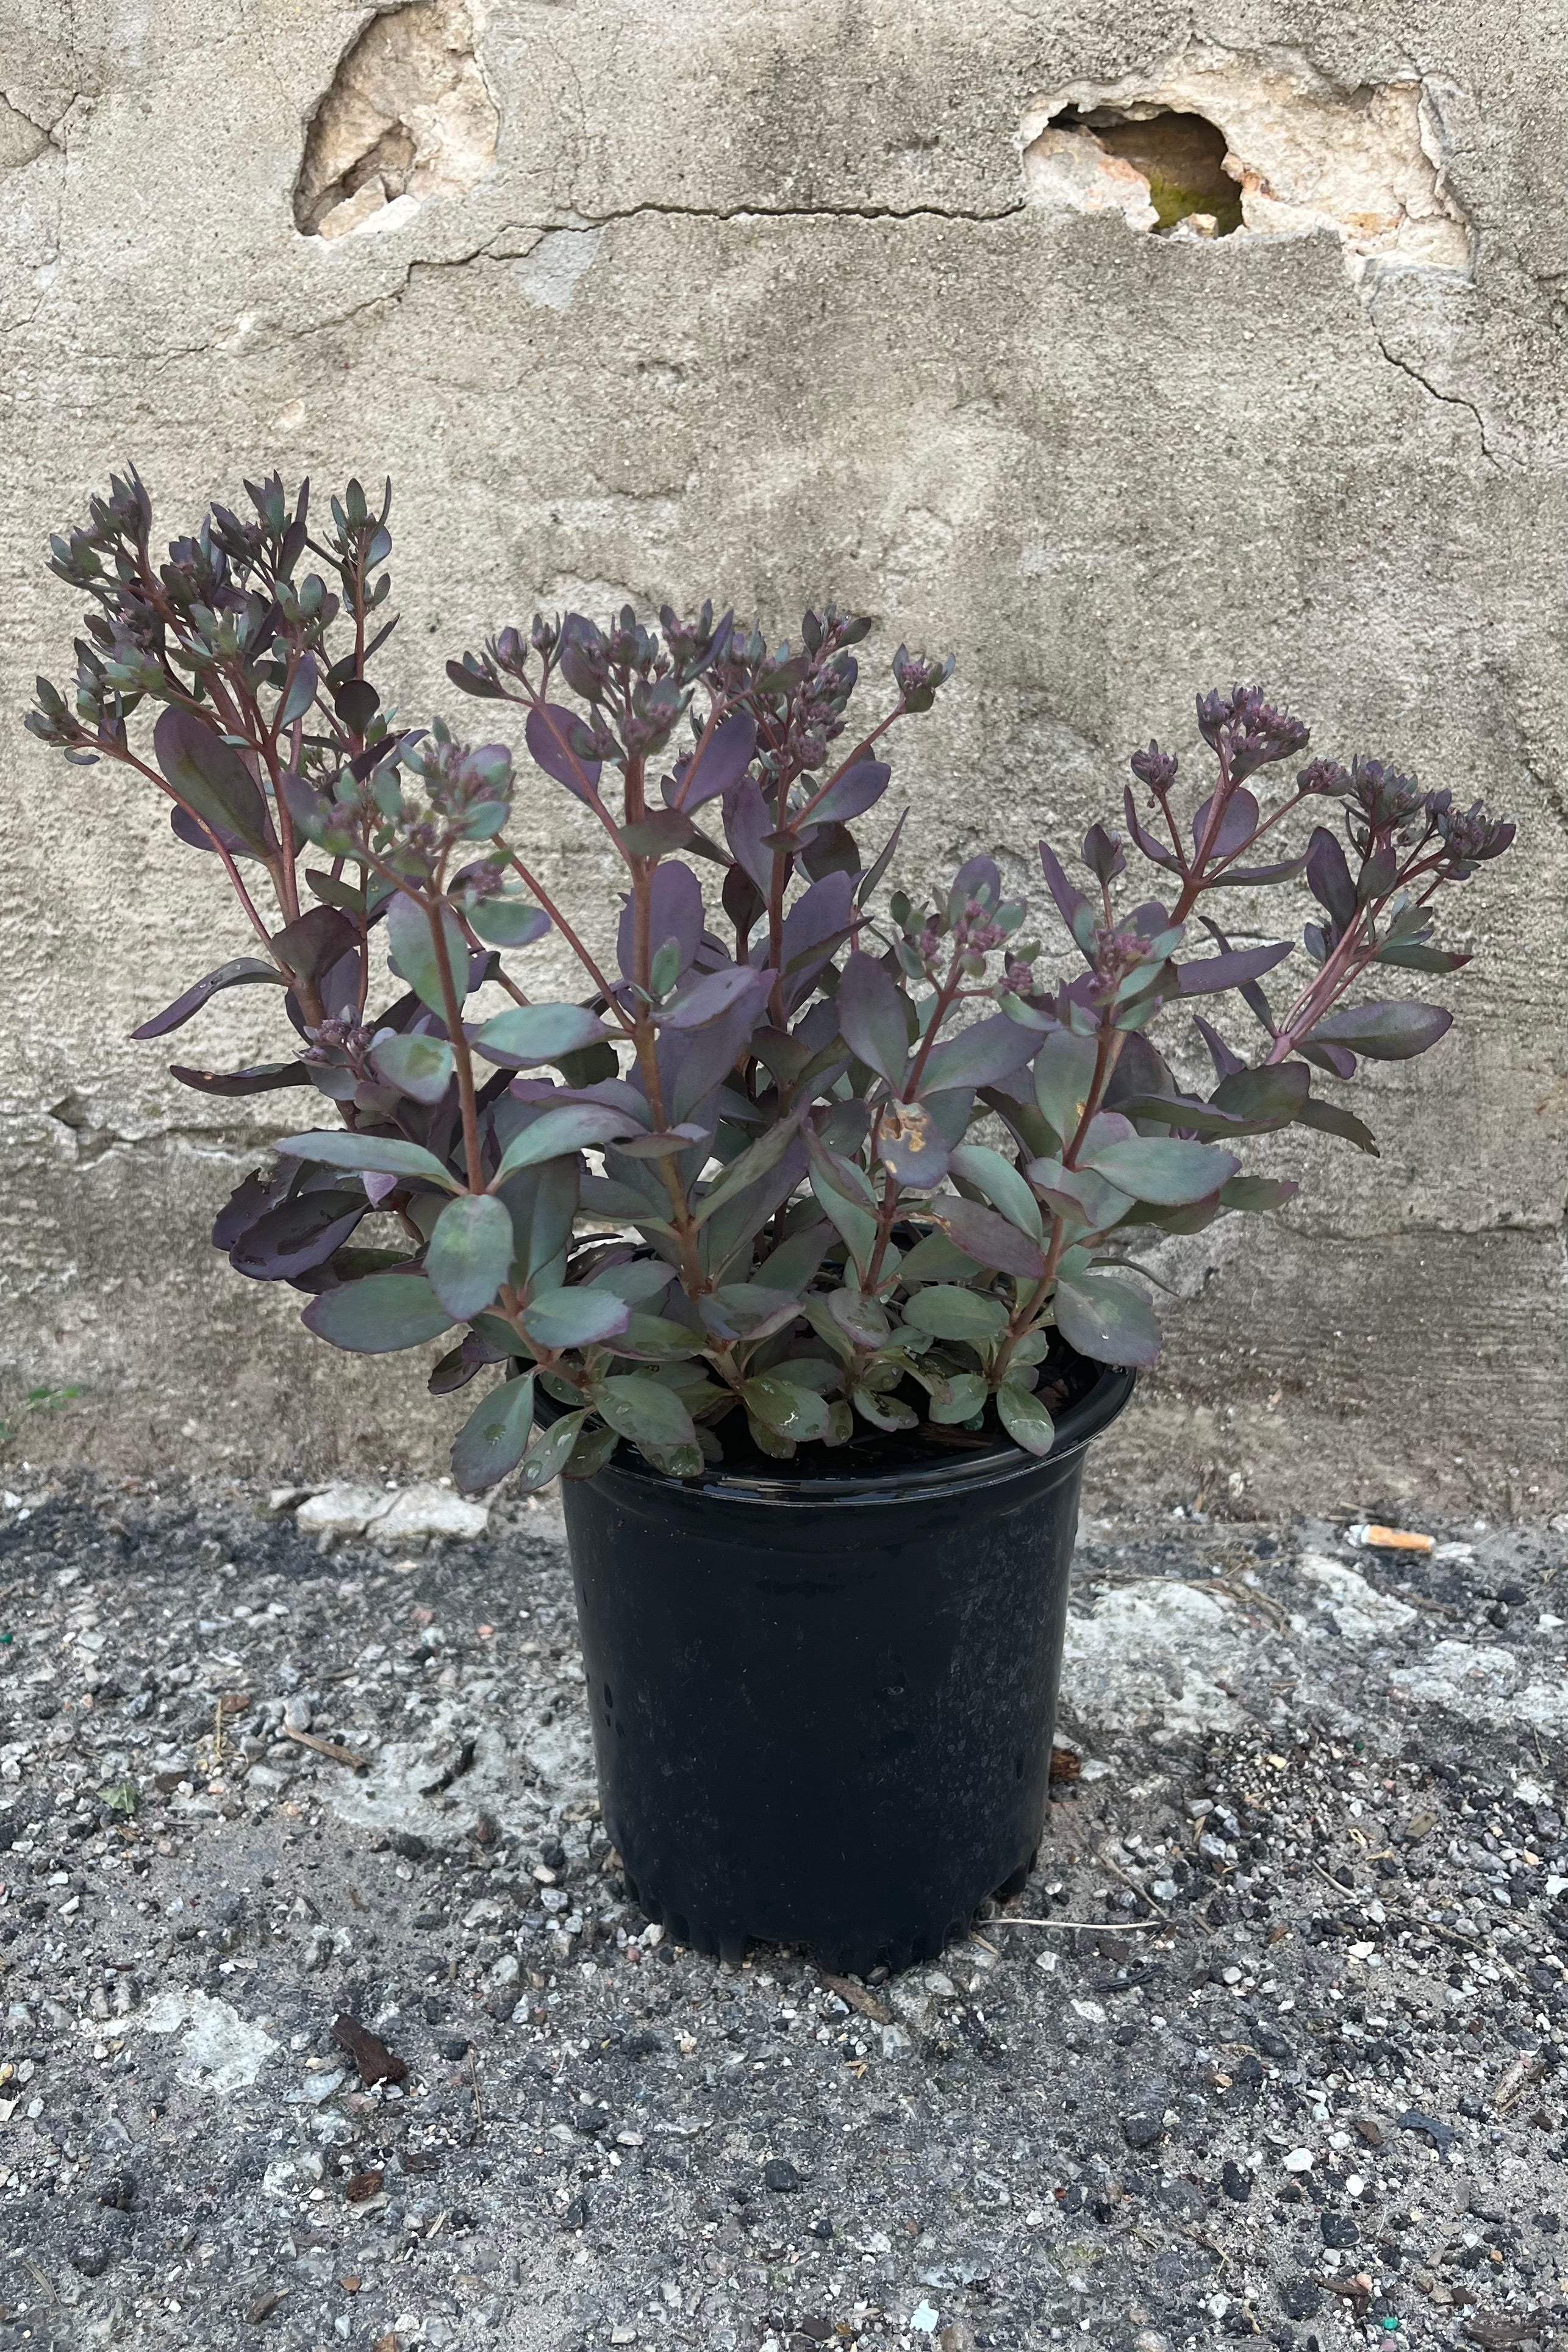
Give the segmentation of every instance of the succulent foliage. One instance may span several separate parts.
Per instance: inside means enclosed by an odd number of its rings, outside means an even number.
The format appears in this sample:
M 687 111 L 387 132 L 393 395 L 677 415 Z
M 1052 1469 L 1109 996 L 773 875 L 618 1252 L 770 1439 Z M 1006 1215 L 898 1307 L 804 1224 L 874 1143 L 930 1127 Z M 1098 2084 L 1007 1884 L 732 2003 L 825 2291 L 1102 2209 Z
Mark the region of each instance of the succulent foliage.
M 461 1486 L 592 1475 L 625 1439 L 670 1475 L 698 1476 L 739 1427 L 767 1456 L 922 1426 L 933 1443 L 972 1443 L 996 1421 L 1026 1451 L 1048 1452 L 1063 1363 L 1151 1364 L 1159 1335 L 1129 1254 L 1152 1234 L 1197 1231 L 1228 1211 L 1274 1211 L 1295 1186 L 1242 1170 L 1246 1139 L 1299 1124 L 1375 1151 L 1368 1127 L 1321 1085 L 1435 1045 L 1452 1016 L 1423 998 L 1364 994 L 1373 966 L 1444 975 L 1468 960 L 1431 944 L 1434 898 L 1509 847 L 1514 830 L 1371 759 L 1308 758 L 1308 729 L 1249 687 L 1197 700 L 1210 773 L 1186 795 L 1176 756 L 1153 742 L 1132 757 L 1123 836 L 1093 825 L 1072 867 L 1039 845 L 1056 950 L 1048 952 L 989 856 L 969 858 L 934 904 L 884 887 L 904 820 L 888 821 L 891 730 L 930 708 L 953 666 L 899 651 L 871 724 L 852 718 L 869 620 L 824 607 L 787 644 L 724 614 L 536 618 L 447 664 L 454 688 L 502 711 L 527 751 L 401 722 L 370 676 L 391 635 L 389 506 L 352 481 L 313 535 L 308 486 L 290 498 L 275 476 L 154 556 L 149 497 L 131 471 L 52 548 L 53 570 L 91 600 L 69 692 L 41 680 L 30 727 L 73 762 L 128 765 L 167 798 L 175 836 L 223 866 L 253 939 L 134 1033 L 170 1035 L 226 988 L 276 987 L 296 1039 L 283 1059 L 236 1071 L 173 1066 L 183 1084 L 224 1097 L 295 1088 L 325 1099 L 221 1210 L 213 1236 L 240 1273 L 308 1292 L 307 1326 L 339 1349 L 378 1354 L 452 1337 L 431 1389 L 484 1388 L 454 1447 Z M 603 834 L 624 880 L 615 955 L 601 961 L 513 844 L 550 787 Z M 1291 940 L 1235 945 L 1205 909 L 1208 897 L 1301 878 L 1319 908 L 1294 978 Z M 1207 1092 L 1182 1086 L 1151 1035 L 1161 1017 L 1190 1020 L 1214 1066 Z M 555 929 L 581 972 L 577 1001 L 543 1000 L 529 983 L 529 950 Z M 1232 994 L 1256 1033 L 1244 1055 L 1209 1015 Z M 400 992 L 371 1007 L 377 927 Z M 1137 899 L 1128 852 L 1155 870 Z

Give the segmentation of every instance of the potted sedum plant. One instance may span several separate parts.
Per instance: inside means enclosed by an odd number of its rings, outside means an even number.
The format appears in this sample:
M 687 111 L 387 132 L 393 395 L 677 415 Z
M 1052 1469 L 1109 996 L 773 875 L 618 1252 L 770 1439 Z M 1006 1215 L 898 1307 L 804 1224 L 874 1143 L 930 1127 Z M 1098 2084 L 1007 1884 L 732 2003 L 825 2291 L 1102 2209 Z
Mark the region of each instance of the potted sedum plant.
M 1084 1453 L 1159 1350 L 1135 1253 L 1153 1236 L 1280 1208 L 1294 1184 L 1242 1166 L 1249 1140 L 1297 1124 L 1376 1149 L 1336 1093 L 1364 1059 L 1408 1059 L 1440 1040 L 1451 1015 L 1424 998 L 1365 994 L 1370 972 L 1447 974 L 1467 960 L 1431 944 L 1433 899 L 1506 848 L 1514 831 L 1371 760 L 1306 759 L 1308 730 L 1249 687 L 1198 700 L 1206 777 L 1190 795 L 1156 744 L 1134 755 L 1123 837 L 1095 824 L 1072 867 L 1040 844 L 1052 946 L 983 855 L 927 901 L 886 886 L 904 819 L 888 823 L 891 731 L 930 707 L 953 666 L 898 652 L 869 720 L 852 718 L 869 621 L 825 607 L 784 645 L 727 614 L 538 618 L 448 664 L 449 677 L 522 741 L 479 743 L 395 715 L 371 676 L 390 634 L 387 510 L 351 483 L 320 530 L 275 477 L 155 557 L 148 496 L 131 473 L 53 547 L 53 569 L 91 600 L 70 693 L 41 681 L 31 728 L 74 762 L 119 761 L 167 797 L 176 837 L 224 866 L 250 940 L 134 1034 L 161 1039 L 232 986 L 276 988 L 293 1038 L 276 1063 L 172 1075 L 219 1097 L 297 1089 L 318 1105 L 219 1211 L 213 1237 L 242 1275 L 306 1292 L 305 1325 L 333 1347 L 371 1355 L 446 1342 L 429 1387 L 476 1395 L 452 1453 L 465 1491 L 562 1477 L 605 1816 L 643 1908 L 702 1947 L 736 1956 L 748 1936 L 806 1942 L 839 1969 L 918 1959 L 1028 1870 L 1043 1822 L 1070 1554 Z M 559 906 L 513 842 L 543 794 L 565 793 L 621 878 L 612 923 Z M 1205 910 L 1212 895 L 1295 884 L 1317 901 L 1302 941 L 1233 946 Z M 570 1000 L 540 998 L 529 952 L 553 930 L 579 971 Z M 1154 1041 L 1162 1022 L 1200 1040 L 1213 1082 L 1180 1078 Z

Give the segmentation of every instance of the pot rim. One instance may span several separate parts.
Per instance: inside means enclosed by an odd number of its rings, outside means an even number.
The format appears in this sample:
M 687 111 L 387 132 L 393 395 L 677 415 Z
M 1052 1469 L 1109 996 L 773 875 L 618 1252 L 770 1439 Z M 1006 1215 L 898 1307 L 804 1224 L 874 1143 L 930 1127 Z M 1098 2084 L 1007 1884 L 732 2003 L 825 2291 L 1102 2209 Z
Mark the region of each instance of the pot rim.
M 940 1460 L 926 1467 L 903 1467 L 855 1475 L 810 1476 L 726 1473 L 722 1465 L 706 1470 L 701 1479 L 681 1480 L 653 1469 L 628 1444 L 590 1483 L 625 1478 L 643 1489 L 779 1510 L 810 1509 L 830 1503 L 860 1506 L 962 1496 L 1049 1471 L 1058 1473 L 1120 1415 L 1131 1399 L 1138 1377 L 1132 1368 L 1103 1367 L 1089 1391 L 1055 1418 L 1055 1438 L 1049 1454 L 1037 1457 L 1011 1442 L 965 1457 Z

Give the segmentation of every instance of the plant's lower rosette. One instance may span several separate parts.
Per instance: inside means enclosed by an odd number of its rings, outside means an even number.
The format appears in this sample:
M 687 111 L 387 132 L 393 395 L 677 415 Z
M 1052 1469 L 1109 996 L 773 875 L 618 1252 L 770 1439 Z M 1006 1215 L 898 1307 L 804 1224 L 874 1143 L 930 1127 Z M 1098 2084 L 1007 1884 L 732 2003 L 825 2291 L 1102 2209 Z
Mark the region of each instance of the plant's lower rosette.
M 1055 1449 L 1042 1461 L 1007 1443 L 858 1475 L 829 1454 L 829 1475 L 771 1461 L 756 1475 L 727 1464 L 690 1485 L 659 1476 L 624 1451 L 599 1475 L 563 1489 L 604 1816 L 642 1907 L 681 1940 L 735 1959 L 749 1939 L 807 1946 L 826 1968 L 856 1973 L 931 1958 L 998 1889 L 1022 1882 L 1041 1836 L 1080 1480 L 1087 1444 L 1126 1404 L 1134 1376 L 1100 1370 L 1081 1401 L 1063 1409 Z

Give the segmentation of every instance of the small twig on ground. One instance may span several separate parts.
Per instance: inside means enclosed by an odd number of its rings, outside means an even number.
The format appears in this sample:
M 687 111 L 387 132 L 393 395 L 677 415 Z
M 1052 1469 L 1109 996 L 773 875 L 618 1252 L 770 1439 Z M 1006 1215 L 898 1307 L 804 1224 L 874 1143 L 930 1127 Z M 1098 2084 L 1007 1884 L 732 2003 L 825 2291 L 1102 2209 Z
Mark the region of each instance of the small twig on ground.
M 329 1759 L 356 1770 L 368 1770 L 370 1759 L 357 1755 L 342 1746 L 305 1731 L 293 1729 L 284 1727 L 284 1737 Z
M 1071 1919 L 1049 1919 L 1003 1915 L 987 1922 L 988 1927 L 1014 1926 L 1052 1929 L 1066 1929 L 1113 1933 L 1150 1931 L 1159 1923 L 1153 1921 L 1092 1922 Z
M 1116 1862 L 1109 1853 L 1102 1851 L 1098 1858 L 1104 1866 L 1108 1868 L 1143 1901 L 1148 1904 L 1166 1924 L 1170 1924 L 1170 1914 L 1140 1886 Z

